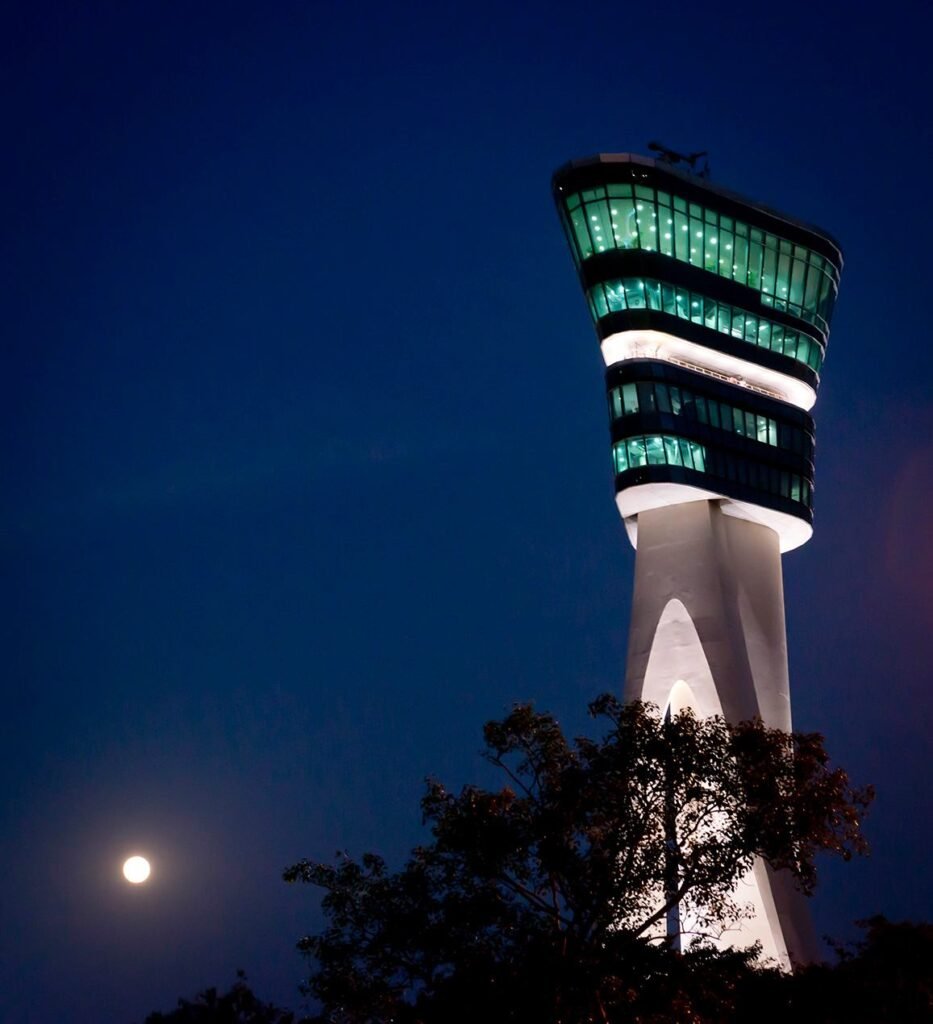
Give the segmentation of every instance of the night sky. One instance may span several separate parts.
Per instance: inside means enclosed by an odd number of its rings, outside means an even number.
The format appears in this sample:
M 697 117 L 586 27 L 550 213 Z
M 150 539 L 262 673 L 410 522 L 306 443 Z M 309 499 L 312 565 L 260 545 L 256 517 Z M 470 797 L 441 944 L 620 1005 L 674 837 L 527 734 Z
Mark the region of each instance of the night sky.
M 24 4 L 7 10 L 2 31 L 2 426 L 3 697 L 0 731 L 0 1021 L 127 1024 L 211 984 L 227 987 L 240 966 L 261 995 L 295 1007 L 304 966 L 293 943 L 320 922 L 315 891 L 282 884 L 281 869 L 299 859 L 375 849 L 395 863 L 422 835 L 418 802 L 426 774 L 455 784 L 488 777 L 478 755 L 483 722 L 530 698 L 575 733 L 586 728 L 585 701 L 621 686 L 635 557 L 614 506 L 600 352 L 550 198 L 550 173 L 564 161 L 602 151 L 644 151 L 648 140 L 709 152 L 714 181 L 830 230 L 847 258 L 819 400 L 815 538 L 784 561 L 795 726 L 825 733 L 830 751 L 857 781 L 876 784 L 868 861 L 826 866 L 813 907 L 819 932 L 847 938 L 857 917 L 932 918 L 930 764 L 933 608 L 933 358 L 929 324 L 933 78 L 924 5 L 894 1 L 877 7 L 786 2 L 762 5 L 334 4 Z M 151 856 L 153 879 L 136 889 L 119 877 L 122 860 L 135 851 Z

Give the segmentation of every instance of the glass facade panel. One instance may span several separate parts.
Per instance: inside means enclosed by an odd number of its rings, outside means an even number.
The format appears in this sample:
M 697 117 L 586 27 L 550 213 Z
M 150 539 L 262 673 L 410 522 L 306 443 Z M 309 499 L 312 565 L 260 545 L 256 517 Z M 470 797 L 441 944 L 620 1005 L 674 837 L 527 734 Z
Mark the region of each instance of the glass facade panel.
M 675 298 L 675 291 L 674 286 L 661 282 L 661 294 L 662 310 L 670 315 L 677 315 L 677 308 Z
M 623 385 L 622 390 L 622 398 L 621 407 L 626 415 L 638 412 L 638 403 L 636 385 L 633 383 Z M 613 390 L 618 392 L 618 389 Z
M 787 302 L 788 298 L 791 279 L 791 258 L 789 254 L 785 252 L 779 254 L 777 269 L 777 277 L 775 287 L 775 295 L 783 302 Z
M 646 307 L 644 281 L 633 279 L 625 279 L 624 283 L 624 289 L 625 301 L 629 309 L 644 308 Z
M 793 263 L 789 296 L 790 303 L 799 307 L 803 305 L 804 299 L 804 286 L 807 268 L 806 264 L 803 260 L 795 259 Z
M 691 453 L 694 469 L 700 472 L 706 472 L 705 457 L 705 448 L 697 442 L 691 441 L 687 441 Z
M 663 254 L 671 257 L 675 256 L 675 233 L 673 211 L 668 205 L 660 205 L 660 198 L 666 195 L 659 192 L 659 242 L 660 250 Z
M 683 465 L 679 443 L 679 439 L 664 435 L 663 440 L 664 445 L 665 461 L 670 465 Z
M 647 461 L 644 438 L 640 437 L 626 439 L 625 443 L 628 464 L 630 468 L 633 468 L 646 465 Z
M 666 464 L 665 448 L 662 436 L 658 435 L 650 435 L 645 438 L 647 453 L 647 460 L 649 465 L 662 465 Z
M 635 222 L 634 202 L 630 196 L 615 198 L 611 201 L 610 213 L 612 218 L 614 235 L 618 240 L 618 248 L 638 248 L 638 237 Z
M 675 209 L 674 218 L 674 232 L 675 254 L 676 259 L 683 262 L 689 262 L 689 250 L 690 246 L 689 223 L 686 214 Z
M 602 252 L 613 246 L 613 241 L 608 202 L 604 200 L 586 204 L 586 209 L 588 217 L 588 225 L 591 234 L 593 247 L 596 252 Z
M 585 213 L 581 208 L 570 212 L 570 217 L 576 243 L 576 249 L 581 259 L 585 259 L 592 255 L 593 251 L 588 231 L 586 226 Z
M 775 288 L 777 265 L 777 253 L 774 249 L 769 247 L 764 250 L 764 255 L 760 290 L 767 295 L 774 296 Z

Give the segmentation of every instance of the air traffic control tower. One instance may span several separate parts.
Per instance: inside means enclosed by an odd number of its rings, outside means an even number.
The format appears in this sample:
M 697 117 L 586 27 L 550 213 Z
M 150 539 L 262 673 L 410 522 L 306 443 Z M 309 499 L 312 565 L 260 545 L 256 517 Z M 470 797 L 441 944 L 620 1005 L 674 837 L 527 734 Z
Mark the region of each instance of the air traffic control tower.
M 564 165 L 553 177 L 553 192 L 605 360 L 617 505 L 637 554 L 624 698 L 652 701 L 663 710 L 692 706 L 700 716 L 720 714 L 733 723 L 759 715 L 766 725 L 790 731 L 791 720 L 781 554 L 805 543 L 812 535 L 814 478 L 814 406 L 843 260 L 839 245 L 826 233 L 719 187 L 668 162 L 627 154 L 603 154 Z M 739 886 L 738 900 L 752 907 L 752 918 L 721 939 L 725 946 L 761 941 L 764 954 L 785 963 L 809 961 L 815 948 L 806 906 L 785 877 L 758 863 Z

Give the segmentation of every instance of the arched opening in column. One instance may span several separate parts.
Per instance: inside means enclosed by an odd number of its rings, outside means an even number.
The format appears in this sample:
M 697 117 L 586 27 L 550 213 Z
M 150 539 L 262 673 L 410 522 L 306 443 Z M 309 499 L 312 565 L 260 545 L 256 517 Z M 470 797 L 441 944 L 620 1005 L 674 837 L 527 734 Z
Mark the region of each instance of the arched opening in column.
M 659 618 L 652 643 L 645 672 L 642 699 L 656 704 L 663 714 L 672 703 L 672 697 L 679 703 L 674 711 L 690 706 L 700 718 L 724 714 L 709 664 L 693 620 L 682 601 L 673 597 L 666 605 Z
M 676 714 L 686 708 L 691 708 L 698 717 L 723 716 L 722 702 L 697 630 L 684 604 L 678 599 L 670 599 L 660 616 L 651 647 L 645 674 L 642 699 L 655 704 L 662 714 Z M 776 962 L 786 970 L 789 966 L 788 952 L 765 865 L 759 861 L 739 881 L 734 892 L 735 903 L 749 911 L 748 916 L 713 940 L 719 948 L 750 946 L 757 941 L 761 944 L 763 957 Z M 693 923 L 688 915 L 678 913 L 668 920 L 676 920 L 684 937 L 689 941 Z

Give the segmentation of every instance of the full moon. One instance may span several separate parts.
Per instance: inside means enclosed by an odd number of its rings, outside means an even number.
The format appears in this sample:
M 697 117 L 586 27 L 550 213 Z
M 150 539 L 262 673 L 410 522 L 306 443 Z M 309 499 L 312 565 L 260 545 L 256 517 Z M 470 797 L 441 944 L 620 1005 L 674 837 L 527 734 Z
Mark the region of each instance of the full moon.
M 123 874 L 127 881 L 134 884 L 138 884 L 144 882 L 149 877 L 151 868 L 147 859 L 139 855 L 133 856 L 126 860 L 123 866 Z

